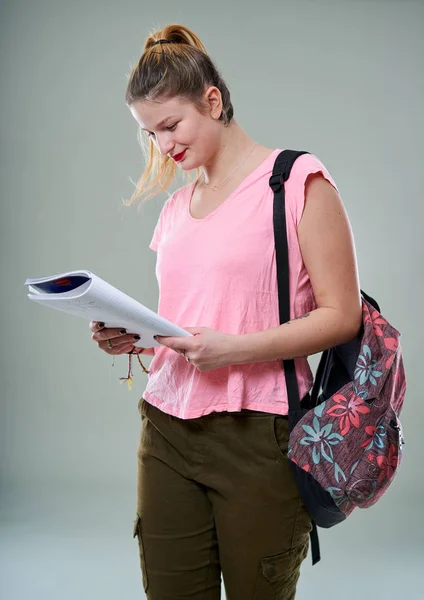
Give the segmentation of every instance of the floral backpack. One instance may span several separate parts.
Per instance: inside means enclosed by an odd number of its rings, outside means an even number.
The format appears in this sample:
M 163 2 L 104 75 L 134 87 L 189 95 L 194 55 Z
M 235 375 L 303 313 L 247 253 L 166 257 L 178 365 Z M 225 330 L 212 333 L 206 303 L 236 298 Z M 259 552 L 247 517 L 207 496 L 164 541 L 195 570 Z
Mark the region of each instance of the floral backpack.
M 283 360 L 289 403 L 289 425 L 290 433 L 288 459 L 305 505 L 312 519 L 311 543 L 312 565 L 320 561 L 320 554 L 317 527 L 329 528 L 345 520 L 356 507 L 366 508 L 376 503 L 388 488 L 398 471 L 402 456 L 403 436 L 399 418 L 406 390 L 406 382 L 402 351 L 399 341 L 400 334 L 381 314 L 377 302 L 361 290 L 363 318 L 360 334 L 353 340 L 331 348 L 323 353 L 318 366 L 312 392 L 300 401 L 294 360 Z M 287 234 L 286 229 L 284 184 L 296 159 L 307 152 L 284 150 L 277 157 L 269 184 L 274 193 L 274 229 L 278 283 L 280 324 L 290 320 Z

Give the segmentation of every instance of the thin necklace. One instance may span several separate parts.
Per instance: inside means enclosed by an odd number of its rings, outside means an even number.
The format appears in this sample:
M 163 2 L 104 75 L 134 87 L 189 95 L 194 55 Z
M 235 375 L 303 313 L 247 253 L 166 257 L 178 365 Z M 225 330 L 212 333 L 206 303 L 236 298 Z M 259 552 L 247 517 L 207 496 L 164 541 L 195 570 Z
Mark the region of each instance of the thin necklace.
M 209 185 L 212 191 L 215 191 L 219 189 L 223 184 L 226 181 L 244 164 L 252 152 L 254 148 L 257 144 L 255 141 L 254 143 L 246 157 L 243 160 L 232 172 L 217 185 L 212 185 L 211 187 L 209 183 L 207 185 L 203 180 L 203 185 L 209 187 Z M 204 175 L 202 172 L 202 174 L 204 180 Z

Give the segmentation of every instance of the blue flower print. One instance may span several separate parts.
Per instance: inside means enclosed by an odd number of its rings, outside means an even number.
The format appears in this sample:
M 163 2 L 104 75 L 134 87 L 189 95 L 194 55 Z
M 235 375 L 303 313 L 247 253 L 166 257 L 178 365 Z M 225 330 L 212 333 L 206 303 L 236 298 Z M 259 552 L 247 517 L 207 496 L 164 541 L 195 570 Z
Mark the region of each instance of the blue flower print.
M 368 390 L 366 389 L 359 390 L 361 389 L 354 384 L 353 385 L 353 391 L 355 395 L 365 401 L 367 399 L 368 395 Z
M 331 487 L 326 488 L 326 490 L 331 496 L 333 500 L 334 500 L 337 507 L 340 507 L 347 499 L 343 490 L 339 488 L 334 486 L 329 486 Z
M 319 464 L 321 456 L 330 463 L 334 463 L 334 458 L 333 451 L 331 446 L 336 445 L 344 438 L 339 434 L 335 432 L 332 433 L 333 424 L 329 423 L 321 428 L 318 417 L 315 417 L 313 421 L 313 427 L 306 425 L 301 426 L 308 435 L 304 436 L 300 441 L 300 444 L 305 445 L 313 445 L 312 457 L 314 464 Z
M 364 344 L 363 347 L 363 354 L 360 354 L 358 358 L 354 376 L 355 380 L 359 378 L 359 385 L 362 385 L 369 380 L 375 387 L 377 384 L 377 378 L 381 377 L 382 372 L 374 370 L 378 360 L 372 359 L 372 355 L 371 350 L 368 345 Z

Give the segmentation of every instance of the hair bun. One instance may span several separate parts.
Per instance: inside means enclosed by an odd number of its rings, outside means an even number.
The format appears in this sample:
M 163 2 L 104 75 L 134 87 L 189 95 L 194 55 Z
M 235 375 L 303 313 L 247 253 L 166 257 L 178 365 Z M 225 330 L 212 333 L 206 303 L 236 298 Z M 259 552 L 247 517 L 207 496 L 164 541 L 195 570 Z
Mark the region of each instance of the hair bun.
M 167 43 L 170 44 L 184 44 L 195 47 L 205 53 L 207 53 L 203 44 L 199 38 L 189 29 L 183 25 L 175 24 L 169 24 L 161 30 L 152 32 L 148 37 L 145 43 L 145 52 L 158 43 L 163 44 Z

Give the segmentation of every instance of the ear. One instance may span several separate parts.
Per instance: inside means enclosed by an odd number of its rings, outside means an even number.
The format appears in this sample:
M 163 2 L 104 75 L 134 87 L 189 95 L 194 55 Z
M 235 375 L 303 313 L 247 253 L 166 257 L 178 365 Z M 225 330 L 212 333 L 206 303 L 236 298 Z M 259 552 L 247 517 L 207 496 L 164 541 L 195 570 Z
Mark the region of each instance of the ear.
M 222 98 L 221 93 L 218 88 L 214 86 L 210 86 L 205 93 L 205 101 L 209 109 L 211 117 L 216 120 L 219 119 L 222 112 Z

